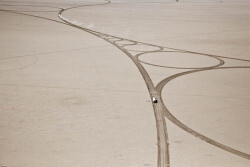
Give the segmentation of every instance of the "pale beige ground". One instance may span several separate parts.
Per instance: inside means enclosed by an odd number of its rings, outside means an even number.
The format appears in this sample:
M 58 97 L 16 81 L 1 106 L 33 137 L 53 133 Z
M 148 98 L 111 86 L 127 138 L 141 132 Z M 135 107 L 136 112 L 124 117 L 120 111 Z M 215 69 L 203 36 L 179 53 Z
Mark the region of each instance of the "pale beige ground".
M 146 86 L 138 70 L 131 60 L 122 52 L 108 43 L 92 35 L 65 25 L 38 18 L 0 11 L 0 167 L 42 167 L 134 167 L 157 166 L 157 139 L 154 114 Z M 225 0 L 221 2 L 216 0 L 181 1 L 177 4 L 172 1 L 156 1 L 162 3 L 141 3 L 153 1 L 146 0 L 142 1 L 122 0 L 117 0 L 112 4 L 101 6 L 92 6 L 73 9 L 65 12 L 63 16 L 78 25 L 109 34 L 144 42 L 180 49 L 223 56 L 250 60 L 250 1 Z M 195 73 L 175 79 L 165 86 L 162 96 L 167 107 L 178 119 L 188 126 L 209 137 L 226 145 L 249 154 L 250 150 L 250 102 L 250 69 L 227 69 Z M 250 166 L 249 160 L 233 155 L 200 140 L 180 129 L 166 119 L 170 144 L 170 167 L 246 167 Z M 144 61 L 163 66 L 193 67 L 202 67 L 216 64 L 217 60 L 211 58 L 192 55 L 179 55 L 149 54 L 139 58 Z M 60 21 L 57 16 L 58 9 L 47 7 L 15 6 L 0 6 L 0 9 L 13 10 L 28 14 L 54 19 Z M 0 4 L 23 5 L 41 4 L 56 7 L 64 7 L 88 4 L 88 2 L 79 0 L 63 1 L 59 0 L 53 1 L 0 1 Z M 185 71 L 144 65 L 150 76 L 155 84 L 167 77 L 178 72 Z M 234 61 L 225 58 L 226 66 L 250 66 L 249 62 Z M 152 48 L 130 46 L 126 49 L 139 50 L 151 50 Z M 91 1 L 92 4 L 101 1 Z

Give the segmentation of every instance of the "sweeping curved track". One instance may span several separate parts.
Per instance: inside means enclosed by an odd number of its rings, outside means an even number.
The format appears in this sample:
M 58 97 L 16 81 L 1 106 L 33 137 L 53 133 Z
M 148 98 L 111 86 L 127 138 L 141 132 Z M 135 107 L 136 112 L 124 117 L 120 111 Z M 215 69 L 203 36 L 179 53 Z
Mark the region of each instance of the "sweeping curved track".
M 95 4 L 83 5 L 66 8 L 59 8 L 58 16 L 63 22 L 39 16 L 23 13 L 20 11 L 6 10 L 0 9 L 0 11 L 13 13 L 44 19 L 62 24 L 76 28 L 89 33 L 108 42 L 120 50 L 128 56 L 134 63 L 137 67 L 143 77 L 148 89 L 151 99 L 154 97 L 160 100 L 158 103 L 152 103 L 155 115 L 156 121 L 157 132 L 158 146 L 158 167 L 165 167 L 170 166 L 169 157 L 169 146 L 167 129 L 166 125 L 165 118 L 166 117 L 172 122 L 180 128 L 192 135 L 199 138 L 204 141 L 224 150 L 241 157 L 250 160 L 250 155 L 217 142 L 197 132 L 184 124 L 177 119 L 167 108 L 163 102 L 162 97 L 162 90 L 166 84 L 172 80 L 182 76 L 187 75 L 194 73 L 211 70 L 217 70 L 237 68 L 250 68 L 250 66 L 238 66 L 222 67 L 226 63 L 225 59 L 229 59 L 237 61 L 241 61 L 250 62 L 250 60 L 239 59 L 206 54 L 189 51 L 150 44 L 133 40 L 123 38 L 107 34 L 89 29 L 79 26 L 71 22 L 67 18 L 63 17 L 63 12 L 68 11 L 75 8 L 79 8 L 87 6 L 107 5 L 111 3 L 110 1 L 104 1 L 106 2 Z M 211 66 L 195 68 L 181 67 L 176 67 L 162 66 L 154 64 L 141 61 L 138 57 L 144 54 L 151 53 L 156 53 L 161 52 L 185 53 L 198 55 L 203 56 L 207 56 L 218 60 L 218 64 L 213 65 Z M 154 66 L 168 68 L 182 69 L 189 70 L 171 76 L 162 80 L 155 86 L 152 81 L 149 75 L 141 63 Z M 149 48 L 143 50 L 139 48 Z M 133 52 L 137 54 L 131 53 Z

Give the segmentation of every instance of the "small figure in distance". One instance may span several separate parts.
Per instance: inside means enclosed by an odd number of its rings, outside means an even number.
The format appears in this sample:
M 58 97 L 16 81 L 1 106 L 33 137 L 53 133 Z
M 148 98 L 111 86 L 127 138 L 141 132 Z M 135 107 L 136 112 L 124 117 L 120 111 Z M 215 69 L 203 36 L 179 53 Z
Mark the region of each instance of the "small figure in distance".
M 157 103 L 157 100 L 154 96 L 153 99 L 153 103 Z

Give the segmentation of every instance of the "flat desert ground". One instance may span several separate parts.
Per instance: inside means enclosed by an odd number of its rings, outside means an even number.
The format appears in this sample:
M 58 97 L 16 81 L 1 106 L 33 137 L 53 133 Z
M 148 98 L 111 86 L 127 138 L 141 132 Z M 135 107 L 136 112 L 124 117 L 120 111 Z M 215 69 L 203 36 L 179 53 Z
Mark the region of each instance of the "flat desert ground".
M 198 167 L 250 167 L 250 161 L 250 0 L 178 0 L 113 0 L 109 1 L 91 0 L 0 0 L 0 167 Z

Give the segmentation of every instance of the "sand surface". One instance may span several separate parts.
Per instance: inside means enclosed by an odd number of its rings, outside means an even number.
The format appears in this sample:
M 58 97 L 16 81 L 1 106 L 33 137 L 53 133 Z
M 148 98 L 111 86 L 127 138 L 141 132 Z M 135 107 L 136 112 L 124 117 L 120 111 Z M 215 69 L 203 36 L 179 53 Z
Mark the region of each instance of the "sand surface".
M 250 166 L 250 38 L 250 0 L 181 0 L 177 3 L 171 0 L 114 0 L 110 2 L 98 0 L 91 1 L 83 0 L 0 0 L 0 167 L 127 167 L 246 167 Z M 151 102 L 153 97 L 157 99 L 157 103 Z

